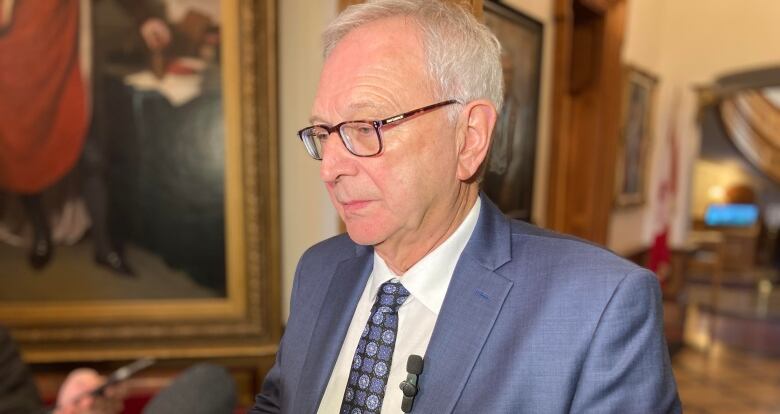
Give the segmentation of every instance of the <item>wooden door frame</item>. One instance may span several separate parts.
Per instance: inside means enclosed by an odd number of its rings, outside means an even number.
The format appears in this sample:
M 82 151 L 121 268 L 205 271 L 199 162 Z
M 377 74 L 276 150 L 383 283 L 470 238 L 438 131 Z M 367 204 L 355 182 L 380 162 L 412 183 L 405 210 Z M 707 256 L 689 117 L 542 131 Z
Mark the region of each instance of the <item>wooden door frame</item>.
M 610 217 L 613 209 L 616 150 L 620 132 L 621 81 L 621 52 L 624 34 L 626 0 L 555 0 L 554 7 L 555 40 L 553 86 L 550 169 L 547 211 L 547 226 L 558 231 L 575 235 L 602 244 L 606 244 Z

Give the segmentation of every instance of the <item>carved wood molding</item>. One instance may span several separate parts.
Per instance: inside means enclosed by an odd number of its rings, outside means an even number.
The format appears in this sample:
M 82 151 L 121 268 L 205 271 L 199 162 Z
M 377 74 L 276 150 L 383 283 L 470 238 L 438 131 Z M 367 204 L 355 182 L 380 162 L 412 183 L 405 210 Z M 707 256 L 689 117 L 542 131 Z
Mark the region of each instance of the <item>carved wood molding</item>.
M 602 15 L 608 11 L 610 7 L 614 6 L 619 0 L 575 0 L 575 4 L 579 6 L 587 9 L 594 13 L 600 14 Z

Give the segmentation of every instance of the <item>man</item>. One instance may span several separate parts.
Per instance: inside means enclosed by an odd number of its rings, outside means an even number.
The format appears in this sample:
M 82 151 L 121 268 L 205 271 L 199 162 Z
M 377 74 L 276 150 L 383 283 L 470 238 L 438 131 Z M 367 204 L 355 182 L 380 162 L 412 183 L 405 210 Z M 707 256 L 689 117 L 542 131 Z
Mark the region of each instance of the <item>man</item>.
M 122 402 L 124 395 L 124 388 L 115 386 L 109 387 L 103 396 L 92 396 L 87 392 L 101 386 L 106 380 L 95 371 L 87 368 L 80 368 L 71 372 L 63 383 L 58 393 L 56 407 L 52 410 L 45 410 L 34 381 L 29 369 L 21 358 L 16 345 L 9 331 L 4 327 L 0 325 L 0 414 L 14 414 L 18 413 L 31 414 L 39 413 L 66 414 L 115 414 L 122 411 Z
M 9 331 L 0 324 L 0 413 L 35 413 L 43 410 L 43 405 L 33 378 L 27 366 L 21 358 L 16 345 Z
M 500 49 L 496 38 L 463 8 L 430 0 L 382 0 L 348 8 L 324 32 L 326 58 L 313 108 L 310 126 L 299 133 L 310 155 L 321 160 L 321 177 L 349 233 L 320 243 L 305 253 L 298 266 L 293 287 L 290 318 L 276 358 L 251 413 L 398 413 L 405 404 L 399 384 L 407 378 L 406 367 L 410 354 L 425 357 L 411 409 L 419 413 L 652 413 L 681 411 L 664 341 L 659 290 L 655 276 L 597 247 L 505 218 L 479 191 L 479 180 L 502 99 Z

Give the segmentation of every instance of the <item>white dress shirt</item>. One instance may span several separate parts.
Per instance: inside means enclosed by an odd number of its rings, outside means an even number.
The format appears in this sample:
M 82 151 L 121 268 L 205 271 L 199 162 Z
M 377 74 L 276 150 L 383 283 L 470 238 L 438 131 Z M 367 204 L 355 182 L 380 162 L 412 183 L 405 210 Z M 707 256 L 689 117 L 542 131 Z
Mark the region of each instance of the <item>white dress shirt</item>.
M 362 332 L 367 322 L 379 288 L 384 282 L 397 277 L 411 294 L 399 309 L 397 338 L 382 406 L 382 413 L 401 413 L 402 392 L 399 387 L 400 383 L 406 379 L 406 363 L 409 356 L 413 354 L 424 356 L 449 284 L 459 257 L 471 237 L 479 216 L 481 202 L 479 197 L 464 220 L 452 235 L 434 250 L 429 253 L 402 275 L 396 275 L 375 252 L 373 269 L 357 306 L 318 410 L 319 414 L 328 414 L 339 413 L 354 355 Z

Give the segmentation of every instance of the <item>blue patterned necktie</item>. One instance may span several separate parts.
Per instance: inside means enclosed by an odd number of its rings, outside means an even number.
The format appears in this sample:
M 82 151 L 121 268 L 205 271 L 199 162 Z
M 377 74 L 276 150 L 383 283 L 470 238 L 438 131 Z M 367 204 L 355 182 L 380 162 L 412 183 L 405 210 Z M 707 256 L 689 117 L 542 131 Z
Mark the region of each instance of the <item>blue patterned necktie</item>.
M 371 414 L 380 412 L 391 366 L 398 324 L 398 309 L 410 294 L 402 285 L 397 278 L 384 283 L 380 287 L 368 321 L 363 331 L 354 356 L 340 411 L 341 414 Z

